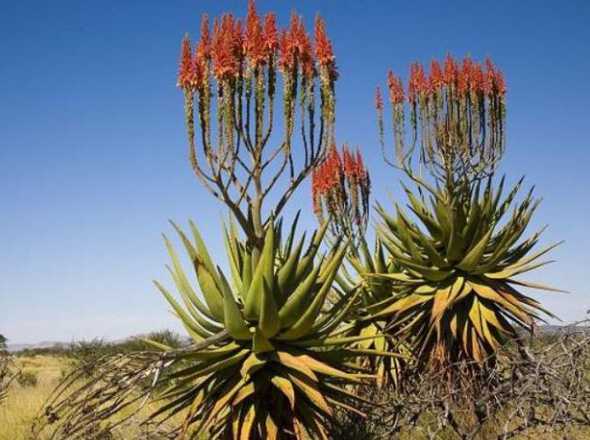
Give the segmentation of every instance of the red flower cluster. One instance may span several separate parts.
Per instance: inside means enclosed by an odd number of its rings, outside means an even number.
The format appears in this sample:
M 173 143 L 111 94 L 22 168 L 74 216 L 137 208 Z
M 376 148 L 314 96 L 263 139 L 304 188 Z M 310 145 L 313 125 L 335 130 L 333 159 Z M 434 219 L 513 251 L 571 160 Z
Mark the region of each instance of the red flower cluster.
M 387 80 L 390 97 L 391 104 L 398 104 L 403 103 L 404 99 L 404 90 L 403 85 L 400 79 L 395 76 L 391 70 L 389 70 Z
M 364 233 L 368 217 L 370 186 L 370 178 L 364 164 L 360 151 L 351 152 L 347 146 L 343 147 L 342 153 L 333 145 L 325 159 L 319 166 L 314 169 L 312 176 L 312 197 L 314 212 L 322 222 L 326 213 L 332 219 L 335 234 L 345 233 L 351 237 Z
M 280 48 L 280 59 L 279 63 L 282 70 L 286 72 L 292 71 L 298 62 L 301 66 L 302 70 L 307 77 L 313 76 L 314 72 L 314 60 L 311 42 L 304 25 L 300 16 L 293 14 L 291 19 L 289 28 L 284 30 L 281 35 Z
M 312 195 L 314 210 L 317 214 L 321 209 L 321 199 L 326 196 L 334 192 L 338 192 L 342 190 L 344 182 L 344 178 L 342 160 L 336 147 L 332 146 L 325 159 L 320 165 L 313 170 L 312 177 Z
M 266 64 L 270 57 L 274 54 L 278 47 L 278 38 L 276 24 L 276 16 L 272 13 L 268 13 L 264 19 L 264 23 L 262 23 L 257 13 L 254 0 L 249 0 L 248 5 L 248 12 L 246 20 L 246 28 L 244 36 L 243 49 L 246 56 L 252 66 L 258 66 Z
M 379 86 L 376 88 L 375 97 L 375 108 L 379 111 L 383 111 L 384 106 L 383 99 L 381 91 L 381 89 Z
M 354 184 L 361 184 L 366 181 L 368 181 L 368 173 L 366 169 L 361 155 L 359 150 L 357 149 L 356 153 L 351 153 L 347 146 L 345 146 L 343 152 L 343 164 L 344 174 L 345 178 Z
M 496 94 L 502 97 L 506 92 L 505 82 L 502 72 L 494 66 L 491 60 L 487 59 L 484 64 L 479 64 L 466 57 L 461 64 L 448 55 L 444 62 L 444 69 L 438 61 L 432 61 L 429 75 L 426 75 L 424 68 L 419 62 L 411 65 L 407 91 L 409 103 L 414 103 L 422 96 L 429 97 L 435 93 L 439 93 L 444 86 L 453 88 L 460 96 L 464 96 L 468 93 L 481 93 L 485 95 Z M 389 70 L 388 77 L 388 84 L 391 102 L 395 104 L 403 102 L 404 92 L 401 80 Z
M 337 72 L 333 50 L 331 42 L 327 36 L 325 29 L 325 24 L 321 17 L 317 16 L 315 22 L 315 54 L 320 66 L 326 68 L 332 78 L 337 78 Z
M 316 74 L 315 66 L 316 60 L 321 67 L 327 67 L 334 76 L 337 69 L 331 43 L 326 34 L 324 22 L 318 17 L 315 23 L 315 49 L 299 15 L 293 14 L 289 27 L 279 32 L 277 28 L 275 15 L 269 12 L 262 21 L 257 12 L 254 0 L 248 0 L 248 11 L 244 27 L 241 21 L 228 14 L 223 15 L 220 20 L 215 20 L 211 38 L 209 34 L 208 18 L 204 16 L 201 28 L 201 37 L 191 63 L 187 54 L 186 45 L 190 49 L 191 44 L 187 37 L 183 42 L 178 83 L 181 88 L 198 87 L 207 64 L 211 59 L 213 74 L 217 80 L 221 80 L 239 76 L 245 61 L 251 66 L 261 66 L 267 64 L 279 52 L 279 66 L 286 73 L 299 66 L 306 77 L 312 77 Z
M 186 89 L 191 88 L 193 83 L 196 78 L 192 57 L 191 42 L 186 34 L 182 41 L 181 46 L 180 66 L 177 83 L 179 88 Z
M 213 73 L 216 79 L 220 80 L 237 76 L 240 68 L 240 61 L 242 54 L 242 47 L 243 39 L 241 22 L 237 20 L 230 14 L 225 14 L 221 17 L 221 21 L 215 20 L 213 28 L 213 34 L 211 48 L 211 53 L 213 64 Z

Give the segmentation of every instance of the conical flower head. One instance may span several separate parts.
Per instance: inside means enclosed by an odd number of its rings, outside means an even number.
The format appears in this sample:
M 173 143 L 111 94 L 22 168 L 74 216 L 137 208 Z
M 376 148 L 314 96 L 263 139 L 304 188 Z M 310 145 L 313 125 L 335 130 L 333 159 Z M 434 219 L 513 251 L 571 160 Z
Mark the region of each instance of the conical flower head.
M 187 34 L 182 41 L 181 48 L 180 65 L 177 82 L 178 87 L 186 91 L 191 89 L 196 80 L 196 74 L 195 67 L 193 63 L 192 54 L 191 43 Z

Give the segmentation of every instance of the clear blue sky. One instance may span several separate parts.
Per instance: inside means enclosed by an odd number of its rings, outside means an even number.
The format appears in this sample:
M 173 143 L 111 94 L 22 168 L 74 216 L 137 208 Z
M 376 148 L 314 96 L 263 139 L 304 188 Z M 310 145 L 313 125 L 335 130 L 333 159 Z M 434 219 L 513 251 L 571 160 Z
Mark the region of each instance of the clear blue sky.
M 174 319 L 150 282 L 154 277 L 170 283 L 163 267 L 168 261 L 159 233 L 169 231 L 168 218 L 184 223 L 189 217 L 198 221 L 214 251 L 222 251 L 219 220 L 225 211 L 195 181 L 186 160 L 181 94 L 175 87 L 179 41 L 186 30 L 196 35 L 201 12 L 214 16 L 225 10 L 244 15 L 246 1 L 64 1 L 3 1 L 0 17 L 0 245 L 0 329 L 13 343 L 100 337 L 114 338 L 176 325 Z M 572 294 L 534 294 L 566 321 L 582 318 L 590 305 L 588 284 L 590 155 L 589 117 L 590 89 L 590 4 L 586 1 L 402 2 L 335 0 L 331 1 L 258 1 L 259 10 L 276 9 L 283 24 L 294 7 L 311 23 L 316 12 L 323 14 L 334 42 L 341 78 L 337 87 L 337 130 L 339 140 L 362 146 L 373 176 L 376 197 L 384 202 L 387 193 L 399 195 L 399 175 L 382 164 L 376 138 L 373 99 L 374 86 L 383 80 L 388 67 L 406 73 L 410 62 L 442 57 L 449 51 L 458 56 L 469 54 L 478 59 L 490 55 L 504 71 L 508 82 L 508 149 L 502 169 L 514 180 L 523 173 L 544 199 L 531 230 L 548 223 L 544 244 L 563 239 L 567 242 L 552 254 L 557 261 L 531 278 L 571 290 Z M 293 206 L 310 206 L 307 184 L 293 201 Z

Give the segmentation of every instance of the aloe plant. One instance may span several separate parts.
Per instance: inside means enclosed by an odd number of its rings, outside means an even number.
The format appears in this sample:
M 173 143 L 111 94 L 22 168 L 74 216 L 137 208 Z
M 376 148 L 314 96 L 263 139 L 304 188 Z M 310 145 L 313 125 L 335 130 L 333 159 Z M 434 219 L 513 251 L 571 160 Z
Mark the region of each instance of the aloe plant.
M 375 274 L 392 274 L 399 273 L 399 268 L 394 259 L 387 257 L 383 245 L 379 239 L 376 240 L 375 249 L 373 255 L 369 249 L 366 241 L 363 237 L 356 252 L 351 252 L 346 256 L 352 271 L 343 266 L 336 280 L 343 292 L 349 292 L 354 289 L 361 289 L 363 294 L 359 296 L 350 318 L 355 326 L 355 333 L 366 338 L 358 342 L 358 346 L 367 349 L 374 349 L 379 351 L 398 354 L 400 356 L 386 356 L 368 357 L 362 360 L 363 364 L 368 366 L 376 376 L 376 384 L 378 388 L 393 387 L 400 388 L 402 384 L 402 374 L 412 357 L 409 341 L 393 336 L 396 324 L 394 318 L 379 316 L 379 312 L 387 308 L 399 298 L 399 293 L 395 282 L 382 276 L 376 277 Z
M 399 334 L 414 334 L 418 355 L 424 361 L 469 359 L 482 362 L 507 340 L 517 336 L 517 328 L 530 329 L 536 320 L 551 314 L 535 300 L 519 291 L 523 287 L 556 291 L 550 287 L 524 281 L 516 277 L 548 263 L 537 261 L 558 244 L 550 246 L 538 252 L 530 254 L 540 238 L 541 230 L 525 240 L 520 240 L 539 202 L 532 197 L 532 189 L 520 204 L 513 202 L 522 183 L 522 178 L 503 199 L 504 177 L 500 182 L 498 190 L 494 190 L 490 177 L 485 183 L 480 181 L 456 187 L 452 194 L 441 188 L 427 197 L 422 189 L 416 194 L 406 188 L 410 209 L 416 222 L 397 205 L 395 215 L 390 215 L 381 207 L 377 207 L 382 220 L 377 233 L 400 268 L 399 273 L 386 273 L 379 276 L 395 282 L 403 296 L 376 315 L 383 317 L 392 316 L 399 322 Z M 511 206 L 515 206 L 511 216 L 506 216 Z
M 268 227 L 260 255 L 236 237 L 235 230 L 230 227 L 225 231 L 231 276 L 227 277 L 213 261 L 197 228 L 191 222 L 192 240 L 179 228 L 175 227 L 193 264 L 203 300 L 197 294 L 181 266 L 179 257 L 167 239 L 166 244 L 172 260 L 170 272 L 180 294 L 182 306 L 162 284 L 156 284 L 193 339 L 198 343 L 220 334 L 218 342 L 198 351 L 188 351 L 175 357 L 185 367 L 160 380 L 171 385 L 161 396 L 167 403 L 154 417 L 186 410 L 185 427 L 194 426 L 194 433 L 208 433 L 209 438 L 327 438 L 328 421 L 337 407 L 355 410 L 353 405 L 360 400 L 348 387 L 370 377 L 354 361 L 358 356 L 380 354 L 374 349 L 352 348 L 352 344 L 366 337 L 346 335 L 347 326 L 341 324 L 361 291 L 355 288 L 343 295 L 336 307 L 324 308 L 345 254 L 346 246 L 336 243 L 326 256 L 317 254 L 328 225 L 315 232 L 307 247 L 303 239 L 295 242 L 295 222 L 285 241 L 281 240 L 280 227 Z

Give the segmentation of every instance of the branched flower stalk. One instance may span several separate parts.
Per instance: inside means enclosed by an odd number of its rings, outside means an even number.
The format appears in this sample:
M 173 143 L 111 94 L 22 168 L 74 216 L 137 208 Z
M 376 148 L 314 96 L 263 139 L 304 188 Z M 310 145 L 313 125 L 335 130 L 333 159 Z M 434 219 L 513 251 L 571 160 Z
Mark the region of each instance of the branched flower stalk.
M 329 151 L 325 160 L 314 169 L 312 175 L 312 190 L 313 210 L 320 223 L 329 220 L 332 235 L 334 239 L 343 236 L 350 239 L 354 250 L 363 238 L 367 227 L 369 212 L 370 176 L 365 166 L 360 151 L 353 152 L 345 145 L 340 153 L 334 145 Z
M 376 93 L 376 103 L 380 141 L 386 161 L 392 165 L 401 167 L 413 178 L 423 180 L 415 171 L 412 162 L 417 154 L 420 166 L 425 168 L 438 181 L 451 188 L 458 182 L 480 180 L 493 174 L 505 148 L 506 88 L 502 72 L 496 68 L 489 58 L 482 65 L 466 57 L 461 63 L 448 55 L 443 64 L 432 60 L 430 72 L 426 73 L 424 68 L 419 62 L 411 65 L 409 81 L 405 89 L 400 78 L 390 70 L 387 79 L 388 96 L 392 109 L 392 119 L 395 159 L 389 158 L 385 151 L 383 98 L 380 89 Z M 406 135 L 407 125 L 410 131 L 409 140 Z
M 334 142 L 336 64 L 331 43 L 327 36 L 323 19 L 316 17 L 314 39 L 307 33 L 300 16 L 293 14 L 288 28 L 278 29 L 274 13 L 269 13 L 262 19 L 257 12 L 253 1 L 249 1 L 247 17 L 242 21 L 227 13 L 214 21 L 212 34 L 206 14 L 202 19 L 200 40 L 193 46 L 187 35 L 182 42 L 178 86 L 183 91 L 190 163 L 197 178 L 217 198 L 226 204 L 248 238 L 250 245 L 261 250 L 265 227 L 271 218 L 277 218 L 292 194 L 314 167 L 323 159 L 328 148 Z M 276 196 L 277 202 L 265 217 L 262 205 L 273 189 L 282 185 Z M 275 102 L 278 98 L 283 100 L 282 124 L 275 123 Z M 283 131 L 279 140 L 270 135 L 279 125 Z M 299 129 L 301 145 L 297 147 L 295 137 Z

